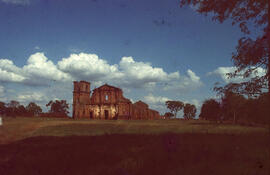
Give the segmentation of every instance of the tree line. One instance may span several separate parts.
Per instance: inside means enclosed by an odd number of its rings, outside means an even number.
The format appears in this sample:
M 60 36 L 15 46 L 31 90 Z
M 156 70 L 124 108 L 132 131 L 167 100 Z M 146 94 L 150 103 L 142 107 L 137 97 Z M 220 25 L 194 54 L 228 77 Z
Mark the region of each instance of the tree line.
M 201 110 L 199 117 L 201 119 L 215 121 L 229 121 L 235 123 L 241 123 L 250 124 L 254 123 L 261 124 L 266 124 L 270 115 L 270 103 L 269 98 L 267 93 L 264 93 L 257 97 L 247 97 L 241 94 L 235 93 L 230 91 L 226 91 L 219 100 L 213 99 L 208 99 L 204 101 Z
M 227 90 L 226 88 L 221 89 L 215 88 L 213 90 L 217 91 L 220 98 L 218 99 L 212 99 L 214 98 L 207 99 L 203 102 L 199 116 L 199 119 L 204 120 L 208 120 L 218 122 L 229 122 L 237 124 L 265 124 L 268 122 L 270 114 L 270 101 L 267 93 L 263 93 L 256 97 L 252 97 L 246 96 L 242 94 Z M 189 119 L 195 119 L 197 108 L 193 105 L 188 103 L 184 104 L 183 102 L 179 101 L 166 101 L 165 104 L 170 111 L 165 113 L 164 117 L 168 119 L 172 118 L 176 118 L 178 112 L 183 110 L 183 118 L 188 120 Z
M 51 117 L 68 117 L 69 110 L 68 112 L 69 107 L 68 102 L 67 104 L 66 100 L 59 100 L 51 101 L 45 106 L 49 109 L 48 112 L 43 112 L 41 107 L 35 103 L 34 102 L 30 102 L 27 106 L 20 104 L 20 102 L 13 100 L 12 99 L 9 103 L 1 102 L 0 100 L 0 115 L 3 116 L 10 116 L 14 117 L 19 116 L 32 116 Z
M 166 101 L 165 104 L 170 111 L 171 112 L 166 112 L 164 115 L 165 118 L 172 118 L 172 117 L 176 118 L 178 112 L 182 110 L 183 110 L 184 116 L 183 114 L 184 119 L 190 120 L 188 119 L 194 119 L 196 115 L 197 110 L 195 106 L 195 105 L 187 103 L 186 104 L 180 101 Z

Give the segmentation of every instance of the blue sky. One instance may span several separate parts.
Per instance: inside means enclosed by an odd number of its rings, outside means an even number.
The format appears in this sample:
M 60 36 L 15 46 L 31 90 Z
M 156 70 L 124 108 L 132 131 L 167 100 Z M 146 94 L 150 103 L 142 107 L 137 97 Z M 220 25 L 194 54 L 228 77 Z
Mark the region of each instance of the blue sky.
M 43 106 L 51 99 L 65 99 L 72 105 L 72 80 L 83 80 L 90 81 L 93 88 L 106 83 L 121 87 L 124 91 L 124 95 L 134 101 L 141 100 L 146 102 L 153 108 L 164 114 L 166 110 L 164 102 L 169 99 L 182 101 L 195 104 L 199 108 L 205 99 L 215 97 L 215 93 L 211 91 L 215 82 L 225 83 L 232 80 L 226 80 L 225 73 L 234 70 L 233 65 L 230 59 L 240 37 L 244 36 L 237 26 L 232 26 L 231 21 L 227 21 L 222 24 L 212 21 L 210 16 L 205 17 L 195 12 L 194 8 L 189 6 L 180 9 L 178 0 L 60 0 L 0 0 L 0 101 L 7 102 L 12 99 L 18 100 L 23 104 L 33 101 Z

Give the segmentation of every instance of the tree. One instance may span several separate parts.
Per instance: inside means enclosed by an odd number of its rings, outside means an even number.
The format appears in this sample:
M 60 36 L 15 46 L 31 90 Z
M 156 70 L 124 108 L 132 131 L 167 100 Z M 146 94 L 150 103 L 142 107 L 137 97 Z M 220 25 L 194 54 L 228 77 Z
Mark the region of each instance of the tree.
M 68 109 L 69 109 L 69 105 L 67 104 L 66 100 L 54 100 L 56 101 L 51 101 L 47 104 L 46 105 L 47 107 L 51 107 L 50 108 L 49 112 L 55 115 L 63 116 L 67 116 L 69 112 Z
M 6 112 L 6 107 L 5 103 L 0 101 L 0 115 L 4 115 Z
M 20 103 L 18 101 L 12 100 L 11 99 L 10 103 L 7 104 L 6 112 L 8 116 L 14 116 L 14 118 L 17 114 L 18 116 L 18 109 L 20 105 Z
M 166 101 L 166 103 L 165 103 L 167 107 L 171 112 L 172 114 L 173 112 L 175 119 L 177 115 L 177 111 L 178 112 L 184 107 L 184 103 L 180 101 Z
M 270 101 L 267 93 L 263 93 L 265 94 L 261 94 L 256 100 L 257 107 L 255 112 L 253 112 L 257 114 L 255 116 L 256 122 L 260 123 L 264 123 L 265 124 L 269 118 L 270 114 Z
M 174 114 L 170 112 L 166 112 L 164 115 L 164 116 L 167 120 L 167 117 L 169 119 L 174 116 Z
M 42 111 L 41 107 L 34 103 L 35 102 L 30 102 L 26 108 L 26 109 L 29 114 L 29 115 L 33 116 L 37 116 L 42 113 Z
M 248 98 L 245 103 L 245 107 L 241 114 L 241 118 L 245 120 L 248 123 L 256 122 L 257 123 L 259 122 L 259 118 L 262 118 L 260 117 L 259 117 L 258 113 L 260 113 L 259 109 L 258 108 L 259 106 L 258 99 L 252 98 Z
M 221 107 L 219 103 L 214 99 L 209 99 L 204 101 L 201 109 L 201 114 L 200 112 L 199 118 L 202 119 L 208 120 L 217 121 L 221 119 Z
M 232 25 L 238 24 L 241 30 L 247 36 L 239 39 L 236 49 L 231 58 L 237 69 L 236 71 L 228 74 L 229 79 L 237 76 L 241 76 L 245 78 L 249 77 L 249 81 L 238 83 L 231 83 L 222 88 L 218 87 L 216 88 L 227 89 L 233 92 L 237 92 L 251 96 L 260 94 L 266 90 L 268 90 L 268 98 L 270 101 L 270 63 L 269 59 L 270 31 L 268 20 L 269 8 L 269 0 L 180 0 L 180 7 L 187 5 L 192 5 L 197 7 L 197 12 L 206 15 L 210 13 L 213 15 L 212 19 L 221 22 L 231 18 Z M 249 27 L 252 23 L 257 29 L 257 34 L 251 38 Z M 262 69 L 266 70 L 265 75 L 260 76 L 255 74 Z
M 245 106 L 246 100 L 244 96 L 240 94 L 236 94 L 236 93 L 230 91 L 226 91 L 222 98 L 222 106 L 225 119 L 226 120 L 233 120 L 234 123 L 237 123 L 237 119 L 238 120 L 241 113 L 243 113 L 243 110 Z
M 11 99 L 10 103 L 7 104 L 8 107 L 13 108 L 17 108 L 21 105 L 20 104 L 18 101 L 12 100 Z
M 186 103 L 188 104 L 185 104 L 184 109 L 184 118 L 187 119 L 193 119 L 195 117 L 197 109 L 196 111 L 196 109 L 195 105 L 190 104 Z
M 24 116 L 27 115 L 27 111 L 23 105 L 19 105 L 17 109 L 16 107 L 16 115 L 20 116 Z

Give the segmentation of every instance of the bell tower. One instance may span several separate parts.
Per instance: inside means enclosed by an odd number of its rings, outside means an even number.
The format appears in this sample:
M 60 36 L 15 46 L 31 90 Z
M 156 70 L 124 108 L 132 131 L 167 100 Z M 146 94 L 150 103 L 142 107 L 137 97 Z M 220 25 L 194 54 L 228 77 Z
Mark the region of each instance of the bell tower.
M 79 81 L 74 81 L 73 83 L 74 87 L 73 94 L 73 110 L 72 117 L 74 118 L 78 118 L 82 117 L 81 111 L 83 111 L 86 105 L 90 103 L 90 82 L 83 81 L 77 82 Z

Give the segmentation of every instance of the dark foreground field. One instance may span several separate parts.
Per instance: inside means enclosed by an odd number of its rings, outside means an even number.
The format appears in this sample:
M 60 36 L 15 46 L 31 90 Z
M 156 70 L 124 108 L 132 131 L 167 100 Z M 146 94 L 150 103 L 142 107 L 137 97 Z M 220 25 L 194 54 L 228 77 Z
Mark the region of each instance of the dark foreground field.
M 165 133 L 161 134 L 112 134 L 97 136 L 66 136 L 62 137 L 48 136 L 41 136 L 29 138 L 0 146 L 0 175 L 15 175 L 19 174 L 24 175 L 43 175 L 66 175 L 105 174 L 126 175 L 145 174 L 149 175 L 153 174 L 174 175 L 196 174 L 215 175 L 254 175 L 269 175 L 269 137 L 264 134 L 251 134 L 245 135 L 223 134 L 189 133 Z

